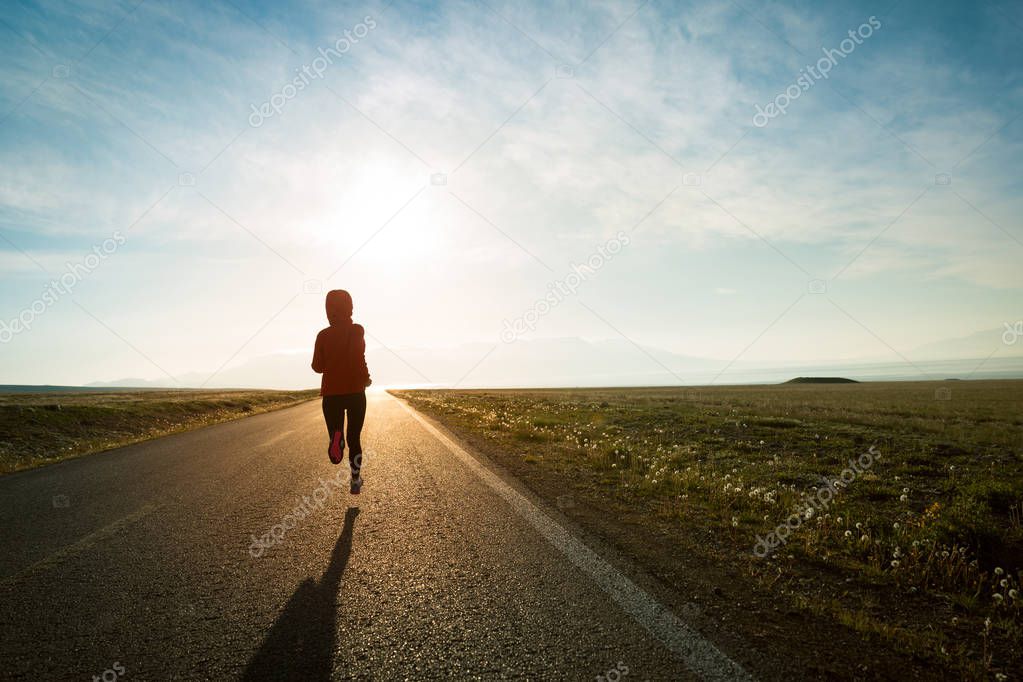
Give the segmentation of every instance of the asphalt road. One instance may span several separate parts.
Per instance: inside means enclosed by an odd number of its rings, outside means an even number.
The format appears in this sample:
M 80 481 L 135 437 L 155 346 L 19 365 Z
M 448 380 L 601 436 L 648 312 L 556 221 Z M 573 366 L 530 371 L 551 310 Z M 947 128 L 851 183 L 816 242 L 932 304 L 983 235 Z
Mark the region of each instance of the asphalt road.
M 611 680 L 730 678 L 737 672 L 710 645 L 629 591 L 637 589 L 593 555 L 580 556 L 579 544 L 529 502 L 495 486 L 495 478 L 463 452 L 461 456 L 392 397 L 378 393 L 371 398 L 365 435 L 364 491 L 359 497 L 349 496 L 347 467 L 330 465 L 318 402 L 168 437 L 0 479 L 0 677 L 14 679 L 162 680 L 167 679 L 344 679 L 503 678 Z

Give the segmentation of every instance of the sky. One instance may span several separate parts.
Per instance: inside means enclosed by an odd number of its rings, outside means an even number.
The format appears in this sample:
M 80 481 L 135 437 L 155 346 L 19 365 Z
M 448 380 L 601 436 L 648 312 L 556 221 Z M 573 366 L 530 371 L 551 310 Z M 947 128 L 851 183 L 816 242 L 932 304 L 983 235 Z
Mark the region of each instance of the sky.
M 1014 2 L 587 2 L 185 2 L 4 2 L 0 18 L 0 384 L 73 384 L 130 377 L 169 382 L 189 373 L 211 377 L 269 355 L 306 353 L 324 322 L 323 295 L 332 287 L 350 290 L 371 351 L 398 359 L 414 352 L 419 373 L 430 375 L 431 349 L 459 356 L 466 384 L 498 347 L 544 348 L 544 339 L 616 340 L 656 364 L 655 350 L 727 363 L 913 362 L 928 344 L 980 334 L 996 356 L 1023 348 L 1023 174 L 1023 6 Z M 998 342 L 1011 329 L 1020 329 L 1020 343 Z

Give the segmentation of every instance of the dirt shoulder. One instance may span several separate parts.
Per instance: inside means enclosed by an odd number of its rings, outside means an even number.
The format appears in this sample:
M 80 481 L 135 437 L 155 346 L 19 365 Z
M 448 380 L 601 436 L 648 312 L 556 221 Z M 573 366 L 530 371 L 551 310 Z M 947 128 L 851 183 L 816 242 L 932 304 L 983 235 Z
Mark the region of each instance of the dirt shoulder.
M 319 391 L 221 390 L 157 390 L 135 391 L 116 391 L 48 392 L 0 394 L 0 474 L 37 467 L 174 433 L 298 404 L 315 398 Z
M 754 488 L 755 468 L 773 453 L 741 451 L 738 460 L 708 458 L 694 450 L 661 456 L 671 438 L 656 440 L 650 434 L 700 413 L 744 425 L 756 421 L 770 432 L 784 432 L 777 446 L 791 457 L 799 439 L 808 437 L 816 444 L 811 458 L 794 457 L 793 470 L 772 471 L 770 475 L 798 486 L 813 479 L 809 472 L 834 469 L 842 460 L 824 457 L 827 449 L 865 453 L 880 432 L 891 437 L 883 446 L 890 454 L 893 423 L 907 421 L 905 405 L 892 410 L 890 425 L 874 413 L 887 403 L 874 393 L 862 393 L 864 411 L 836 411 L 825 419 L 795 412 L 780 392 L 761 404 L 740 406 L 740 396 L 708 395 L 688 401 L 681 413 L 673 408 L 680 396 L 593 390 L 589 391 L 393 391 L 510 474 L 594 539 L 610 547 L 654 577 L 658 595 L 762 679 L 945 679 L 949 678 L 999 679 L 1013 670 L 1019 659 L 1018 611 L 993 610 L 982 600 L 962 596 L 955 589 L 872 568 L 873 558 L 831 546 L 847 535 L 839 527 L 826 532 L 815 526 L 767 560 L 753 556 L 755 535 L 765 535 L 788 511 L 754 516 L 740 504 L 696 486 L 686 487 L 684 475 L 667 487 L 649 476 L 671 477 L 664 471 L 691 461 L 716 488 L 729 479 Z M 909 514 L 904 510 L 885 510 L 877 492 L 893 478 L 897 486 L 923 487 L 890 455 L 831 509 L 824 526 L 837 522 L 856 528 L 843 514 L 879 527 L 885 514 Z M 697 426 L 711 449 L 724 452 L 749 441 L 765 444 L 758 434 L 744 433 L 723 440 L 714 423 Z M 613 431 L 616 424 L 636 436 L 626 449 L 614 437 L 596 446 L 594 432 Z M 863 422 L 854 428 L 866 431 L 848 443 L 829 420 Z M 628 449 L 631 473 L 627 477 L 607 463 Z M 799 401 L 815 402 L 802 387 L 789 389 Z M 986 404 L 979 407 L 989 423 L 997 417 Z M 953 448 L 942 436 L 927 447 Z M 963 460 L 975 460 L 978 453 L 964 450 Z M 930 475 L 910 457 L 923 480 Z M 831 433 L 832 446 L 821 443 L 823 433 Z M 592 453 L 607 448 L 609 459 Z M 1016 403 L 1001 405 L 1010 415 Z M 929 505 L 921 500 L 921 519 Z

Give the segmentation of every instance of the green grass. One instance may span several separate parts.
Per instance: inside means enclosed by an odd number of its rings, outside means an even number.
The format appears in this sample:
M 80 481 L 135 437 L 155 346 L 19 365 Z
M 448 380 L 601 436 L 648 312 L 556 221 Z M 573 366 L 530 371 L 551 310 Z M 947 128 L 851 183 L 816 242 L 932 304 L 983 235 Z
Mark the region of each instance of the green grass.
M 168 434 L 296 404 L 317 397 L 318 391 L 218 390 L 185 390 L 121 391 L 0 394 L 0 474 L 39 466 Z
M 976 678 L 1023 667 L 1023 589 L 1023 381 L 975 381 L 947 383 L 788 384 L 779 386 L 647 389 L 400 391 L 395 393 L 463 435 L 477 437 L 501 454 L 515 473 L 542 485 L 548 481 L 608 513 L 595 523 L 612 524 L 617 509 L 645 520 L 652 544 L 667 531 L 678 547 L 741 567 L 752 589 L 769 590 L 794 607 L 817 615 L 903 654 L 911 654 L 941 672 Z M 768 559 L 753 555 L 754 544 L 795 512 L 803 513 L 823 478 L 834 479 L 872 447 L 877 457 L 825 505 L 819 505 Z

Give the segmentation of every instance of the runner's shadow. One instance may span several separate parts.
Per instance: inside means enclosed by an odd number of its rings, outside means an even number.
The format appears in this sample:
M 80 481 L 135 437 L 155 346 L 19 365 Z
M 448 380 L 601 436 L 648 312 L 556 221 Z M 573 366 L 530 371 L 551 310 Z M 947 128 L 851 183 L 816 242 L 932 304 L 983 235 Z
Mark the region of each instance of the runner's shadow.
M 242 677 L 243 680 L 331 680 L 337 625 L 337 600 L 343 574 L 351 552 L 354 524 L 359 508 L 349 508 L 346 513 L 343 528 L 332 553 L 330 564 L 319 582 L 309 577 L 300 585 L 272 626 L 260 648 L 250 661 Z

